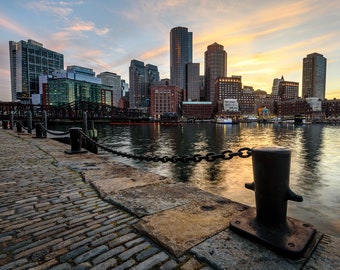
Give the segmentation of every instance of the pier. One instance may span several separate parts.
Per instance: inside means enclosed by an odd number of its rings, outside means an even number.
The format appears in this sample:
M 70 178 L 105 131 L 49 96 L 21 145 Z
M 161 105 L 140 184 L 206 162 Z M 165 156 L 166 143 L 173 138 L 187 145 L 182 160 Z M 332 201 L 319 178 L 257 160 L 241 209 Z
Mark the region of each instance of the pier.
M 248 206 L 201 190 L 193 186 L 114 162 L 89 152 L 69 155 L 70 146 L 49 138 L 37 138 L 32 134 L 0 128 L 1 149 L 0 166 L 1 177 L 0 184 L 0 269 L 164 269 L 340 269 L 339 249 L 340 239 L 317 230 L 312 242 L 303 256 L 296 259 L 287 258 L 256 242 L 243 237 L 230 230 L 230 223 L 239 215 L 249 210 Z

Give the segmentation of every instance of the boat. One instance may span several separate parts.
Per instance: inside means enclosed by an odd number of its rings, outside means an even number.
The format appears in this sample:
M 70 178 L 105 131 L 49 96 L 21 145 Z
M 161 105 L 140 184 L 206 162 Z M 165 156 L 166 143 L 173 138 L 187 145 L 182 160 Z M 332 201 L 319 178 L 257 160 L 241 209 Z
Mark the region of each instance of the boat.
M 216 123 L 219 124 L 233 124 L 234 122 L 232 118 L 228 117 L 220 117 L 216 118 Z

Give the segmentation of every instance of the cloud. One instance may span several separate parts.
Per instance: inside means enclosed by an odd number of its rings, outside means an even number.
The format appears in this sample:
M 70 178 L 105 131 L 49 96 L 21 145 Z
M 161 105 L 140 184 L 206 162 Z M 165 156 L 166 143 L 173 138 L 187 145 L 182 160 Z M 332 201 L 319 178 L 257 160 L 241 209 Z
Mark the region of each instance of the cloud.
M 26 5 L 26 7 L 32 10 L 46 12 L 51 13 L 63 18 L 67 18 L 73 11 L 73 9 L 69 6 L 77 4 L 82 4 L 83 2 L 82 1 L 74 2 L 59 2 L 43 0 L 39 0 L 41 1 L 29 2 Z
M 0 14 L 0 27 L 9 32 L 14 33 L 20 36 L 27 36 L 32 37 L 36 35 L 23 26 L 17 24 L 11 20 L 7 18 L 2 14 Z

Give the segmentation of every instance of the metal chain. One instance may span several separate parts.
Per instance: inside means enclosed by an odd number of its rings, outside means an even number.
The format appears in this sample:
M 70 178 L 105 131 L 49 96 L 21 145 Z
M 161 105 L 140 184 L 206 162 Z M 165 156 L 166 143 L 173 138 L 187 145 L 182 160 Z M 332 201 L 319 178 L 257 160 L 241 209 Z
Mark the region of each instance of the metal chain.
M 67 135 L 71 132 L 69 131 L 68 131 L 60 133 L 53 132 L 45 128 L 43 124 L 42 126 L 42 123 L 37 123 L 43 130 L 44 131 L 52 135 L 60 136 Z
M 222 153 L 218 154 L 214 152 L 207 153 L 206 155 L 196 154 L 192 156 L 186 155 L 180 156 L 174 155 L 176 156 L 165 156 L 161 157 L 156 155 L 152 156 L 148 155 L 135 155 L 114 150 L 105 146 L 100 144 L 88 136 L 82 131 L 79 128 L 78 132 L 85 138 L 87 142 L 91 143 L 108 152 L 116 155 L 124 157 L 142 161 L 142 160 L 147 161 L 159 162 L 159 161 L 164 163 L 169 162 L 175 163 L 180 161 L 186 163 L 190 161 L 197 162 L 204 160 L 208 162 L 212 162 L 218 159 L 229 160 L 237 156 L 241 158 L 249 158 L 252 154 L 252 149 L 247 147 L 241 148 L 236 152 L 229 150 L 223 151 Z

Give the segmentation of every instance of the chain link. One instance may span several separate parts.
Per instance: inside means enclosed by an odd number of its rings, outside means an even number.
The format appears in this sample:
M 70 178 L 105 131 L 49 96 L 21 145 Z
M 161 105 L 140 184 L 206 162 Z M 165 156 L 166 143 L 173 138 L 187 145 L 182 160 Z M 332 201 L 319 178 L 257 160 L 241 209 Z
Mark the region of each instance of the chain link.
M 46 129 L 42 123 L 37 123 L 43 130 L 44 131 L 52 135 L 61 136 L 67 135 L 70 134 L 70 131 L 62 132 L 58 133 L 50 131 L 51 130 Z
M 186 163 L 191 161 L 196 163 L 200 162 L 204 160 L 208 162 L 212 162 L 218 160 L 218 159 L 229 160 L 237 156 L 241 158 L 249 158 L 252 154 L 252 149 L 247 147 L 240 148 L 236 153 L 230 150 L 223 151 L 222 153 L 218 154 L 214 152 L 210 152 L 205 155 L 197 154 L 191 156 L 187 155 L 179 156 L 175 155 L 170 157 L 168 156 L 163 156 L 163 157 L 155 155 L 156 156 L 144 155 L 135 155 L 117 151 L 100 144 L 88 136 L 82 131 L 79 129 L 78 131 L 88 143 L 95 145 L 103 150 L 116 155 L 137 160 L 144 161 L 163 162 L 161 163 L 171 162 L 173 163 L 182 162 Z

